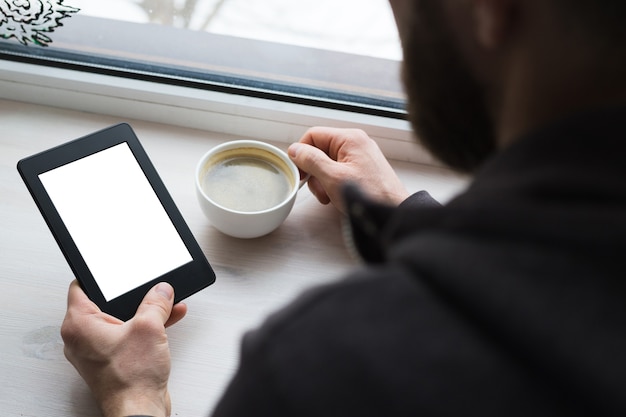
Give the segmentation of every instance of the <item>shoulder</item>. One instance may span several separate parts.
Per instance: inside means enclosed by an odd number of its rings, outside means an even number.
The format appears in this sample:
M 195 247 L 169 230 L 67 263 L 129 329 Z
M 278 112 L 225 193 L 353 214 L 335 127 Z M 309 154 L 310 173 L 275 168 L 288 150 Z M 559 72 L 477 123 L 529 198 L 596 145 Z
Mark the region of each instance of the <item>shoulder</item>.
M 294 338 L 299 340 L 314 338 L 318 346 L 325 338 L 331 343 L 337 342 L 337 336 L 349 334 L 351 339 L 364 329 L 354 326 L 354 322 L 368 323 L 367 332 L 373 331 L 373 326 L 383 319 L 390 320 L 392 316 L 405 314 L 407 310 L 415 309 L 415 304 L 421 296 L 420 283 L 412 277 L 410 271 L 399 265 L 392 266 L 360 268 L 347 277 L 333 284 L 312 288 L 301 295 L 287 307 L 270 316 L 262 327 L 254 334 L 250 335 L 250 339 L 259 338 L 270 338 L 274 341 L 278 339 L 288 341 Z M 334 336 L 335 328 L 339 334 Z
M 324 415 L 325 411 L 344 406 L 348 415 L 408 415 L 410 410 L 448 408 L 455 409 L 456 405 L 437 403 L 446 395 L 454 395 L 469 385 L 487 387 L 494 373 L 514 372 L 482 339 L 482 335 L 471 326 L 461 312 L 439 297 L 436 290 L 425 285 L 401 265 L 360 269 L 342 282 L 309 291 L 285 309 L 275 314 L 258 330 L 248 335 L 244 341 L 241 372 L 249 372 L 262 380 L 266 391 L 278 396 L 292 410 L 305 405 L 310 408 L 311 415 Z M 443 397 L 430 398 L 433 390 Z M 476 371 L 481 367 L 486 371 Z
M 239 368 L 219 406 L 217 415 L 233 416 L 253 414 L 259 416 L 297 415 L 302 416 L 333 415 L 358 415 L 362 417 L 373 415 L 393 415 L 389 400 L 375 402 L 381 407 L 374 407 L 368 399 L 380 398 L 386 392 L 397 396 L 406 395 L 406 381 L 392 389 L 391 380 L 403 379 L 401 375 L 394 377 L 392 367 L 407 373 L 410 367 L 385 364 L 391 359 L 398 364 L 403 360 L 398 349 L 409 352 L 412 333 L 407 328 L 404 320 L 415 306 L 415 295 L 418 291 L 412 289 L 410 275 L 400 267 L 387 267 L 383 269 L 370 268 L 358 270 L 348 277 L 333 284 L 309 290 L 285 308 L 269 317 L 260 328 L 247 334 L 243 341 Z
M 481 415 L 530 415 L 551 415 L 547 411 L 556 405 L 540 395 L 541 378 L 529 375 L 525 363 L 497 342 L 497 337 L 460 302 L 427 277 L 422 279 L 417 271 L 399 264 L 390 263 L 359 270 L 340 282 L 310 290 L 284 309 L 271 316 L 259 329 L 248 334 L 243 341 L 240 367 L 221 404 L 222 415 L 297 415 L 302 417 L 324 415 L 365 416 L 426 414 L 459 415 L 470 409 Z M 515 412 L 511 412 L 510 404 L 517 404 Z

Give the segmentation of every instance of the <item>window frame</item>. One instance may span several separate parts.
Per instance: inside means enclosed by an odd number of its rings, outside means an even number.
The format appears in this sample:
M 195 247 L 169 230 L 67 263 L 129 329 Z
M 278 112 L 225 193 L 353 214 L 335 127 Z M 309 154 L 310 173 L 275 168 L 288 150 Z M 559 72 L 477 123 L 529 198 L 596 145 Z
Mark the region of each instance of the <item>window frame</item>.
M 390 106 L 379 105 L 377 99 L 360 101 L 357 94 L 342 92 L 333 96 L 327 86 L 333 85 L 333 80 L 319 80 L 316 87 L 318 95 L 287 88 L 276 88 L 279 82 L 266 88 L 252 70 L 242 76 L 232 73 L 240 82 L 220 82 L 218 72 L 207 71 L 214 79 L 198 77 L 198 73 L 188 72 L 164 73 L 162 67 L 137 60 L 137 66 L 124 65 L 124 61 L 101 57 L 91 60 L 67 52 L 67 44 L 76 34 L 69 29 L 85 32 L 85 25 L 100 19 L 75 17 L 67 21 L 68 32 L 58 37 L 61 49 L 24 46 L 6 41 L 0 41 L 0 97 L 7 99 L 187 127 L 258 139 L 284 142 L 297 141 L 308 127 L 318 125 L 361 128 L 376 139 L 388 157 L 406 161 L 433 164 L 432 160 L 424 150 L 415 145 L 403 105 L 398 106 L 398 99 Z M 351 60 L 376 63 L 374 58 L 364 61 L 362 57 L 257 41 L 234 39 L 249 48 L 272 47 L 272 53 L 287 57 L 302 50 L 306 54 L 317 53 L 315 59 L 329 57 L 339 65 L 349 65 Z M 186 31 L 174 30 L 154 25 L 142 26 L 142 30 L 148 28 L 153 39 L 159 32 L 169 37 L 184 36 Z M 380 71 L 368 75 L 367 69 L 356 73 L 375 84 L 381 77 Z M 381 66 L 388 77 L 398 77 L 397 64 Z M 211 37 L 214 46 L 216 39 L 232 42 L 232 36 L 202 34 Z M 122 29 L 138 25 L 108 20 Z M 139 52 L 123 51 L 132 57 Z M 86 43 L 96 42 L 92 39 L 84 39 Z M 129 35 L 119 32 L 121 38 Z

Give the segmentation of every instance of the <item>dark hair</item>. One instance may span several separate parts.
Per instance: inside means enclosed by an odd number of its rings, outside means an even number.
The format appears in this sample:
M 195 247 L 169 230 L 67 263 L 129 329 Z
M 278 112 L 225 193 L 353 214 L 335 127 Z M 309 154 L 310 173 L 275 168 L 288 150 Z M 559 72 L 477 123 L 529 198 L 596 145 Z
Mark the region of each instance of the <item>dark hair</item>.
M 594 39 L 601 42 L 607 46 L 626 48 L 624 44 L 626 40 L 626 0 L 552 0 L 557 7 L 557 12 L 562 16 L 568 18 L 570 24 L 575 25 L 578 29 L 586 32 L 590 39 Z

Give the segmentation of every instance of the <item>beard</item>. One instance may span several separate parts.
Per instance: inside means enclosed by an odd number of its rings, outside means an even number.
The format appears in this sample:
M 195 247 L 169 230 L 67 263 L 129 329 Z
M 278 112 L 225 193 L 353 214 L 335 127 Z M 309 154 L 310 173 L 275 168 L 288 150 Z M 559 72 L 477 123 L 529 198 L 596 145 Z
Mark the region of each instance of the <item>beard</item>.
M 485 89 L 472 74 L 467 63 L 459 52 L 443 19 L 440 0 L 415 0 L 412 5 L 410 26 L 403 41 L 404 60 L 403 67 L 403 79 L 408 97 L 408 109 L 410 121 L 421 143 L 439 160 L 454 170 L 465 173 L 474 173 L 496 149 L 494 126 L 488 110 L 485 98 Z

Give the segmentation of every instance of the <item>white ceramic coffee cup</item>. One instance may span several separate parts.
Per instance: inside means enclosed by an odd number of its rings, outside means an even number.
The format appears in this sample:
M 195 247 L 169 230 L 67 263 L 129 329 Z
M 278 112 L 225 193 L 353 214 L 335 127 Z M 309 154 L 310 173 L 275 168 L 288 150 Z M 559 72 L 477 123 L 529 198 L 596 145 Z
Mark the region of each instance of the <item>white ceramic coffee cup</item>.
M 294 204 L 297 193 L 307 179 L 300 180 L 299 170 L 285 152 L 274 146 L 263 142 L 250 140 L 240 140 L 223 143 L 213 148 L 204 155 L 197 164 L 195 178 L 197 196 L 203 212 L 215 228 L 228 235 L 239 238 L 254 238 L 268 234 L 280 226 L 289 214 Z M 290 187 L 284 198 L 277 204 L 265 209 L 252 211 L 245 211 L 241 209 L 228 207 L 223 203 L 218 203 L 215 198 L 211 198 L 203 186 L 209 171 L 217 165 L 238 158 L 254 158 L 268 162 L 278 169 L 280 173 L 285 175 Z

